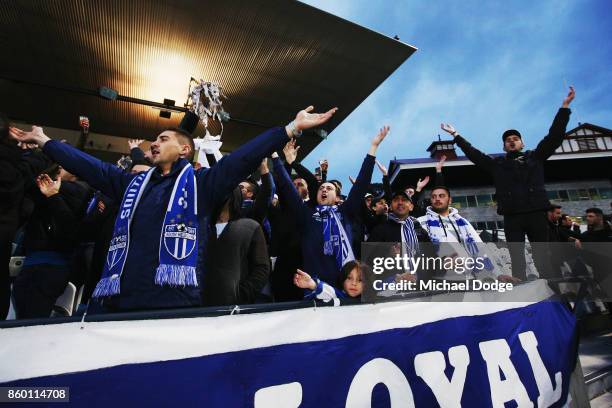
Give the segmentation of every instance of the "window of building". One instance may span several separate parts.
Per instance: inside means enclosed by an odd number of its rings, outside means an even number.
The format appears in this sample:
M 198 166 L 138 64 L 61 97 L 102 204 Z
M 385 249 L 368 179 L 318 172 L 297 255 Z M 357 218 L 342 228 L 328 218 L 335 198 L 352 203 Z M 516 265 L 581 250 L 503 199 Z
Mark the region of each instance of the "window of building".
M 487 221 L 486 224 L 486 229 L 491 230 L 496 229 L 496 222 L 494 221 Z
M 472 195 L 468 196 L 466 196 L 467 202 L 467 206 L 470 207 L 475 207 L 477 206 L 476 197 Z
M 591 198 L 589 192 L 589 190 L 585 189 L 581 189 L 579 190 L 578 191 L 578 195 L 580 200 L 590 200 Z
M 486 229 L 486 222 L 477 222 L 476 225 L 476 229 L 478 230 L 482 230 Z
M 500 220 L 495 223 L 497 223 L 497 227 L 498 229 L 502 229 L 503 231 L 504 227 L 504 223 L 503 220 Z
M 459 209 L 459 208 L 463 208 L 467 207 L 467 201 L 465 196 L 455 196 L 457 197 L 453 197 L 452 200 L 453 201 L 452 206 Z
M 492 194 L 485 194 L 483 195 L 477 195 L 476 198 L 477 198 L 478 206 L 492 206 L 493 204 Z
M 569 195 L 567 190 L 560 190 L 557 192 L 561 201 L 568 201 L 569 199 Z
M 549 200 L 558 200 L 559 198 L 559 191 L 554 190 L 552 191 L 547 191 L 547 195 Z
M 601 199 L 608 199 L 612 198 L 612 189 L 610 188 L 599 188 L 598 190 L 600 198 Z
M 593 188 L 588 190 L 590 196 L 592 200 L 599 200 L 601 199 L 599 194 L 598 190 Z
M 569 200 L 572 201 L 578 201 L 579 199 L 579 197 L 578 190 L 568 190 Z
M 586 151 L 599 150 L 596 139 L 592 137 L 585 137 L 576 139 L 577 141 L 579 150 L 584 151 Z

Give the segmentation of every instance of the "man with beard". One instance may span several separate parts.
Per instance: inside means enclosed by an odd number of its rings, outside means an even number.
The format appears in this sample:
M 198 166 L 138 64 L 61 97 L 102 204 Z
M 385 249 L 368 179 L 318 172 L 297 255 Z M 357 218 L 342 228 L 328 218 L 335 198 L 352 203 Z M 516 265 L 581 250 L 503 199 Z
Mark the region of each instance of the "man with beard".
M 429 257 L 435 257 L 436 255 L 431 244 L 422 249 L 419 243 L 431 243 L 431 240 L 427 232 L 421 226 L 417 219 L 411 216 L 410 214 L 414 207 L 410 197 L 404 188 L 391 193 L 391 205 L 387 220 L 379 224 L 373 230 L 369 237 L 368 242 L 377 243 L 385 242 L 398 244 L 391 249 L 392 253 L 384 255 L 394 257 L 395 255 L 406 256 L 410 258 L 416 258 L 422 255 Z M 395 273 L 395 281 L 400 279 L 414 281 L 418 279 L 423 280 L 429 279 L 433 274 L 437 274 L 439 270 L 411 270 L 402 269 L 395 271 L 386 271 Z M 372 265 L 372 260 L 367 258 L 366 263 Z M 388 251 L 385 247 L 383 251 Z M 377 252 L 376 256 L 381 256 Z
M 468 220 L 464 218 L 459 214 L 458 210 L 450 206 L 452 200 L 450 192 L 448 188 L 444 186 L 437 186 L 432 189 L 431 196 L 431 206 L 426 207 L 426 214 L 418 219 L 419 223 L 426 229 L 433 243 L 442 243 L 438 253 L 439 256 L 458 256 L 476 258 L 484 247 L 483 241 Z M 506 282 L 517 282 L 520 280 L 509 275 L 499 274 L 496 273 L 498 280 Z M 485 263 L 485 268 L 489 268 L 491 273 L 495 273 L 492 263 Z M 446 243 L 450 243 L 450 245 L 443 245 Z
M 511 253 L 513 275 L 522 279 L 526 279 L 526 263 L 524 253 L 525 236 L 533 243 L 548 241 L 546 213 L 550 205 L 544 185 L 544 163 L 563 142 L 570 113 L 569 106 L 575 95 L 574 87 L 570 87 L 570 91 L 564 100 L 551 126 L 548 134 L 538 145 L 535 150 L 522 151 L 524 146 L 521 135 L 517 130 L 511 129 L 504 132 L 502 138 L 506 155 L 502 157 L 494 158 L 476 149 L 449 124 L 441 124 L 442 129 L 454 137 L 456 143 L 474 164 L 492 176 L 496 188 L 497 206 L 498 214 L 503 215 L 506 241 L 519 243 L 511 246 Z M 544 270 L 547 259 L 543 251 L 535 250 L 533 254 L 537 270 Z

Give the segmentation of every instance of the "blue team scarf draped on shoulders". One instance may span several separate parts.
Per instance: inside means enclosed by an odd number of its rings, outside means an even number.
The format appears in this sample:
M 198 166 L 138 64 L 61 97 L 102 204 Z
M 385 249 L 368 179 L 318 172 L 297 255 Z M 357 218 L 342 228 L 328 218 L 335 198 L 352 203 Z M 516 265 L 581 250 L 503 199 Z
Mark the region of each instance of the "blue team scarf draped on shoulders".
M 197 203 L 197 190 L 194 168 L 188 163 L 180 172 L 175 182 L 160 234 L 159 264 L 155 276 L 155 284 L 173 286 L 198 286 L 196 274 L 198 234 Z M 148 172 L 137 175 L 129 184 L 124 195 L 115 224 L 114 230 L 101 280 L 97 284 L 93 294 L 94 298 L 106 297 L 120 294 L 120 281 L 131 242 L 130 229 L 133 217 L 145 189 L 155 169 L 151 168 Z
M 409 216 L 404 220 L 399 219 L 394 213 L 390 212 L 388 215 L 388 219 L 401 225 L 402 229 L 401 230 L 402 246 L 405 254 L 412 257 L 420 253 L 420 248 L 417 234 L 415 229 L 414 222 L 413 218 Z
M 320 215 L 323 222 L 323 232 L 324 244 L 323 253 L 326 255 L 334 255 L 336 261 L 336 265 L 339 271 L 347 262 L 355 260 L 350 240 L 342 224 L 339 212 L 337 206 L 325 206 L 319 205 L 315 208 Z

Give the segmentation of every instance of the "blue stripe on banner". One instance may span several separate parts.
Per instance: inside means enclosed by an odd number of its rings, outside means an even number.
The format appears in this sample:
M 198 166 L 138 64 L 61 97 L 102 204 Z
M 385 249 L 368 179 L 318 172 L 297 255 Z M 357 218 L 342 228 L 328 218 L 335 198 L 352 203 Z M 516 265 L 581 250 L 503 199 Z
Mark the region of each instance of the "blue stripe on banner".
M 432 390 L 416 372 L 415 361 L 425 361 L 423 353 L 438 351 L 444 354 L 447 381 L 459 370 L 449 366 L 461 360 L 456 354 L 449 359 L 449 349 L 455 347 L 450 354 L 466 349 L 470 357 L 460 405 L 466 407 L 492 407 L 491 387 L 483 350 L 494 343 L 501 351 L 506 341 L 511 352 L 509 365 L 502 365 L 503 377 L 495 364 L 489 373 L 500 380 L 511 380 L 513 366 L 529 398 L 537 406 L 538 386 L 547 380 L 535 363 L 528 358 L 526 342 L 530 337 L 521 333 L 533 332 L 538 343 L 537 350 L 553 387 L 546 397 L 559 399 L 551 406 L 558 407 L 563 405 L 567 397 L 570 376 L 576 357 L 575 319 L 562 304 L 555 302 L 542 302 L 486 315 L 450 318 L 409 328 L 394 329 L 331 340 L 281 345 L 179 360 L 141 364 L 130 364 L 108 368 L 11 382 L 2 386 L 70 386 L 70 402 L 78 406 L 160 406 L 253 407 L 257 390 L 284 384 L 287 390 L 301 389 L 301 397 L 296 393 L 292 394 L 300 407 L 344 407 L 350 392 L 372 392 L 372 407 L 386 407 L 394 397 L 390 396 L 386 385 L 378 384 L 380 376 L 390 376 L 392 393 L 397 398 L 411 391 L 416 407 L 439 406 Z M 556 373 L 561 373 L 562 392 L 553 398 L 552 391 L 558 386 Z M 451 386 L 445 386 L 443 394 L 449 398 Z M 91 350 L 101 354 L 105 350 Z M 498 389 L 495 395 L 504 394 Z M 513 390 L 521 388 L 515 384 Z

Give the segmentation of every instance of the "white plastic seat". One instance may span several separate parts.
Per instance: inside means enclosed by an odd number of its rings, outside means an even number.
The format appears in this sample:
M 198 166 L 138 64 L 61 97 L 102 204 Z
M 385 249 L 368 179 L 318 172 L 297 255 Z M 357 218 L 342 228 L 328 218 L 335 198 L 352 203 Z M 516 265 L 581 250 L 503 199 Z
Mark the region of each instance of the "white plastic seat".
M 57 314 L 67 316 L 71 316 L 73 312 L 73 308 L 76 294 L 76 286 L 70 282 L 69 282 L 64 292 L 56 301 L 54 308 L 54 312 Z

